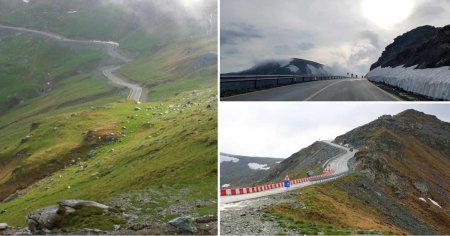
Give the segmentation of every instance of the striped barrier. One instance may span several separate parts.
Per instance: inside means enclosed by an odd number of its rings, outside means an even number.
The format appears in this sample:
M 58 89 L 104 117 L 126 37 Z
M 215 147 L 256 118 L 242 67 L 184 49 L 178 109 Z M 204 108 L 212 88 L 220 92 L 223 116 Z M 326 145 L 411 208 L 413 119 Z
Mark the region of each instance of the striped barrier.
M 222 188 L 220 192 L 221 192 L 221 196 L 227 196 L 238 195 L 247 194 L 265 191 L 273 189 L 282 188 L 283 188 L 285 183 L 281 182 L 279 183 L 262 185 L 260 186 L 249 187 L 233 188 Z M 335 172 L 333 169 L 327 168 L 326 168 L 323 174 L 297 179 L 290 180 L 291 186 L 294 185 L 310 181 L 318 180 L 320 179 L 321 180 L 328 177 L 328 176 L 332 176 Z

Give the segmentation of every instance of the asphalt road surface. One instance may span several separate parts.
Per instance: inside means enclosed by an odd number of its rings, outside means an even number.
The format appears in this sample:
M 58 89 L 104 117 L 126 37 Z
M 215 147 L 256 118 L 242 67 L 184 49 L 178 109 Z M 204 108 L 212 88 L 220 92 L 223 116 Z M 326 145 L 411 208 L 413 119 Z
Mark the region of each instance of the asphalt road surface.
M 140 97 L 142 93 L 142 89 L 139 85 L 127 82 L 125 78 L 123 78 L 118 75 L 113 72 L 115 72 L 120 69 L 120 66 L 116 66 L 112 65 L 114 66 L 109 66 L 102 69 L 102 73 L 111 81 L 117 85 L 129 88 L 131 92 L 130 93 L 128 97 L 128 98 L 133 99 L 137 101 L 139 101 Z
M 102 68 L 102 74 L 106 76 L 113 84 L 126 87 L 130 89 L 130 92 L 128 98 L 134 99 L 134 100 L 139 102 L 142 94 L 142 88 L 139 84 L 135 84 L 127 81 L 126 79 L 113 73 L 121 68 L 121 65 L 125 64 L 131 61 L 131 59 L 119 53 L 119 44 L 115 42 L 109 41 L 89 40 L 73 39 L 67 38 L 61 35 L 54 33 L 19 27 L 8 26 L 0 24 L 0 29 L 3 29 L 28 33 L 34 34 L 42 36 L 63 42 L 70 43 L 79 43 L 83 44 L 96 45 L 104 47 L 106 46 L 107 52 L 109 56 L 116 59 L 120 61 L 120 65 L 113 65 Z
M 242 94 L 229 97 L 221 98 L 222 101 L 401 101 L 401 99 L 379 88 L 367 80 L 365 79 L 350 79 L 345 79 L 329 80 L 309 82 L 290 85 Z
M 310 181 L 294 185 L 293 185 L 287 190 L 284 188 L 280 188 L 259 192 L 249 194 L 226 196 L 220 196 L 220 208 L 223 209 L 231 208 L 239 206 L 239 202 L 266 196 L 275 194 L 279 194 L 287 191 L 290 191 L 301 188 L 318 183 L 314 181 Z M 330 145 L 343 149 L 346 152 L 335 157 L 333 157 L 329 164 L 331 169 L 335 170 L 335 174 L 340 174 L 344 173 L 348 171 L 348 161 L 353 157 L 357 150 L 350 151 L 349 148 L 345 147 L 335 144 L 330 141 L 323 141 Z

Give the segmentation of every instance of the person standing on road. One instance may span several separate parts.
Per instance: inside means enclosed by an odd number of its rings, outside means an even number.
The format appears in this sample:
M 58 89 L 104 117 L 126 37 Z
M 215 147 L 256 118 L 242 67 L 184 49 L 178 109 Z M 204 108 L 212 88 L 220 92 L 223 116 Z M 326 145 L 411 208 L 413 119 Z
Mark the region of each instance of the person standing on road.
M 286 189 L 286 191 L 288 191 L 290 187 L 290 179 L 287 173 L 286 176 L 284 180 L 284 186 Z

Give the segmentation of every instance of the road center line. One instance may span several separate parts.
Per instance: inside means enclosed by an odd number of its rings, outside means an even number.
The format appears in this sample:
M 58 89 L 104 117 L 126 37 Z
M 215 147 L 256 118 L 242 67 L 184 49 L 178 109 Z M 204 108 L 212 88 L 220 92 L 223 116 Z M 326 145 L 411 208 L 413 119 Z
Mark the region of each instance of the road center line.
M 321 93 L 325 90 L 334 85 L 338 83 L 346 81 L 347 80 L 340 80 L 342 81 L 337 81 L 331 84 L 330 84 L 323 88 L 318 91 L 304 100 L 305 101 L 309 101 L 316 96 Z

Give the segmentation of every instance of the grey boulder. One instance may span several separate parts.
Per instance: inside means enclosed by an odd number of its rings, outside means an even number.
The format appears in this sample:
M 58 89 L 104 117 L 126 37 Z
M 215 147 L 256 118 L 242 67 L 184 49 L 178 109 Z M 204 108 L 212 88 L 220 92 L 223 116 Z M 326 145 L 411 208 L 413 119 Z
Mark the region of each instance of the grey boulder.
M 198 231 L 195 224 L 194 220 L 190 217 L 188 216 L 184 216 L 182 217 L 178 217 L 169 221 L 169 225 L 170 224 L 185 233 L 188 233 L 193 234 L 197 232 Z
M 8 228 L 8 224 L 6 223 L 0 223 L 0 231 L 5 230 Z
M 104 212 L 108 211 L 110 207 L 100 203 L 94 201 L 80 200 L 65 200 L 57 203 L 59 205 L 54 205 L 36 210 L 28 215 L 27 218 L 28 227 L 32 234 L 41 234 L 49 232 L 49 230 L 56 228 L 62 220 L 65 217 L 76 212 L 76 211 L 87 207 L 91 208 L 95 208 L 100 210 Z
M 94 201 L 82 200 L 66 200 L 58 202 L 58 205 L 62 207 L 67 207 L 75 209 L 81 209 L 87 207 L 91 207 L 103 210 L 104 211 L 110 210 L 109 209 L 110 207 L 106 205 Z

